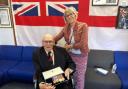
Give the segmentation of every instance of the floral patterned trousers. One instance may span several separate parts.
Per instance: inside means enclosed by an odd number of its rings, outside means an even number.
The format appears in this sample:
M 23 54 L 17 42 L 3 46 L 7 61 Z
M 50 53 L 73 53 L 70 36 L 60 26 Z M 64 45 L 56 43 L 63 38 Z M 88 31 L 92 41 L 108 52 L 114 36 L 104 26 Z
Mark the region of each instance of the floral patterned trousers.
M 75 87 L 75 89 L 84 89 L 84 88 L 85 74 L 87 66 L 87 64 L 88 54 L 83 56 L 82 54 L 82 56 L 80 55 L 71 54 L 70 52 L 70 55 L 75 63 L 76 65 L 76 70 L 73 77 L 74 77 Z

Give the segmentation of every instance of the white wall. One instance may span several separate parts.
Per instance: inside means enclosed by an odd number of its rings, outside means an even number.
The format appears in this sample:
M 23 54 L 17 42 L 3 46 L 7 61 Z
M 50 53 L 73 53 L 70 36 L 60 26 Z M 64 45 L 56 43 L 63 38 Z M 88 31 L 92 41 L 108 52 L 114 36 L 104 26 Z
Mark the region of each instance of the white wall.
M 0 28 L 0 45 L 15 45 L 13 34 L 13 29 L 11 28 Z

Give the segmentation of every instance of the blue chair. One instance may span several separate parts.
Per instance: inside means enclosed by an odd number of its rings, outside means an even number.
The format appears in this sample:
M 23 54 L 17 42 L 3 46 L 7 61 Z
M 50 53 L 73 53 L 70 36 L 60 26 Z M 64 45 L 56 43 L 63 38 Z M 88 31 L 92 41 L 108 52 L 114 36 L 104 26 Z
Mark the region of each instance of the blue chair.
M 120 89 L 128 89 L 128 52 L 124 51 L 116 51 L 115 53 L 114 51 L 114 56 L 115 62 L 117 66 L 117 70 L 116 71 L 120 78 L 122 83 L 122 88 Z
M 8 74 L 12 80 L 23 82 L 29 83 L 33 83 L 33 77 L 35 69 L 34 68 L 32 60 L 32 55 L 33 51 L 38 47 L 29 46 L 25 46 L 24 48 L 23 46 L 22 57 L 22 61 L 17 65 L 8 71 Z
M 12 68 L 16 66 L 16 64 L 17 66 L 19 62 L 20 64 L 21 58 L 22 47 L 20 46 L 6 45 L 1 45 L 0 48 L 0 79 L 1 81 L 0 82 L 5 83 L 9 81 L 10 79 L 8 76 L 7 71 Z

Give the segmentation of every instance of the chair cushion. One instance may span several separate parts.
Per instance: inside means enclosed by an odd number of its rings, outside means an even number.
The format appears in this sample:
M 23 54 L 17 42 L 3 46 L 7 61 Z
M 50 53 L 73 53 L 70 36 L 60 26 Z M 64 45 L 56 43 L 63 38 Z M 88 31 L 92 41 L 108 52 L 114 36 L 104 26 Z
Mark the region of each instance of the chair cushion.
M 120 79 L 121 79 L 122 85 L 122 89 L 128 89 L 128 71 L 124 70 L 117 70 L 117 73 Z
M 4 72 L 0 72 L 0 86 L 3 85 L 3 80 Z
M 10 81 L 10 78 L 8 77 L 8 73 L 7 72 L 10 69 L 16 66 L 19 63 L 19 61 L 12 61 L 12 60 L 0 60 L 0 77 L 1 77 L 0 80 L 2 82 L 2 84 L 6 83 Z M 1 77 L 1 75 L 3 76 Z M 1 78 L 3 78 L 1 79 Z
M 85 89 L 120 89 L 121 85 L 121 84 L 120 80 L 116 74 L 112 74 L 110 71 L 107 75 L 104 75 L 100 73 L 96 72 L 94 68 L 87 68 L 85 79 Z
M 7 71 L 12 68 L 16 66 L 19 62 L 20 61 L 13 61 L 9 60 L 11 61 L 7 60 L 0 60 L 0 72 L 4 72 Z
M 34 70 L 34 66 L 33 66 L 32 62 L 25 61 L 24 63 L 24 61 L 22 62 L 8 71 L 8 73 L 9 77 L 13 80 L 24 82 L 27 82 L 32 83 L 33 81 Z

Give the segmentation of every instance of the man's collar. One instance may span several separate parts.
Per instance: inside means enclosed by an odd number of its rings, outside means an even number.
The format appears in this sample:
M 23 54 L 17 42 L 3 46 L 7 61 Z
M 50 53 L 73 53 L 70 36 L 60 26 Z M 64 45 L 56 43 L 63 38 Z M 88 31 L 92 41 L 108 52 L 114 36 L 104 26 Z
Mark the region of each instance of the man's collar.
M 51 54 L 55 53 L 53 51 L 53 50 L 50 50 Z M 48 51 L 44 49 L 46 53 L 47 55 L 49 51 Z

